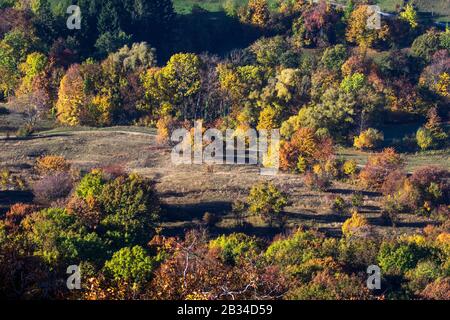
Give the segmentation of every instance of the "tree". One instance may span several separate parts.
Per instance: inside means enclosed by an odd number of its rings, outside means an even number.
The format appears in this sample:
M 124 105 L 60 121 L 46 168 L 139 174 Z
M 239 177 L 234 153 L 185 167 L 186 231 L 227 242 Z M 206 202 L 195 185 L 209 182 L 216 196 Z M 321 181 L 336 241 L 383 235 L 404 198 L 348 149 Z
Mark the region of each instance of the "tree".
M 368 221 L 363 216 L 354 211 L 351 218 L 347 219 L 344 223 L 342 227 L 342 231 L 344 235 L 348 237 L 349 236 L 353 235 L 359 229 L 368 225 Z
M 357 43 L 362 49 L 370 48 L 377 40 L 384 40 L 387 35 L 388 31 L 387 26 L 383 26 L 378 30 L 374 28 L 370 30 L 367 26 L 367 22 L 369 17 L 368 5 L 359 5 L 351 14 L 349 19 L 346 33 L 346 37 L 349 42 Z
M 135 173 L 128 176 L 120 176 L 106 184 L 102 189 L 98 199 L 102 210 L 105 216 L 99 225 L 107 230 L 105 235 L 111 242 L 114 247 L 119 248 L 124 245 L 137 244 L 145 244 L 151 237 L 155 225 L 158 221 L 160 214 L 160 210 L 159 201 L 152 181 L 141 177 Z
M 24 94 L 28 93 L 33 90 L 33 83 L 35 79 L 43 73 L 46 67 L 48 62 L 47 58 L 43 53 L 33 52 L 27 56 L 26 61 L 20 64 L 19 68 L 23 75 L 22 82 L 18 90 L 18 94 Z
M 367 187 L 380 188 L 384 182 L 391 172 L 402 169 L 404 166 L 404 161 L 400 155 L 392 148 L 386 148 L 381 152 L 370 156 L 367 163 L 363 169 L 360 173 L 360 180 L 363 186 Z
M 2 75 L 0 79 L 0 89 L 6 97 L 10 96 L 14 91 L 19 83 L 20 79 L 19 65 L 24 62 L 30 50 L 34 47 L 36 40 L 35 38 L 27 34 L 23 31 L 19 29 L 14 29 L 4 35 L 3 39 L 0 42 L 0 71 Z
M 149 69 L 143 77 L 143 84 L 146 96 L 150 103 L 157 106 L 158 108 L 164 105 L 171 105 L 173 108 L 172 115 L 186 119 L 194 117 L 197 109 L 193 99 L 199 91 L 201 86 L 201 79 L 200 74 L 201 60 L 196 54 L 184 54 L 180 53 L 172 56 L 166 66 L 161 69 Z
M 441 120 L 437 112 L 436 107 L 429 110 L 427 116 L 428 120 L 424 127 L 419 128 L 416 135 L 416 139 L 419 146 L 422 150 L 425 150 L 433 148 L 437 148 L 444 144 L 447 140 L 448 135 L 443 129 L 441 125 Z
M 434 54 L 440 47 L 440 38 L 439 33 L 432 29 L 426 33 L 419 36 L 415 39 L 411 46 L 411 51 L 414 56 L 422 59 L 427 62 L 429 62 Z
M 377 147 L 384 139 L 382 132 L 379 132 L 377 129 L 369 128 L 368 129 L 362 132 L 359 136 L 355 136 L 354 139 L 354 147 L 358 149 L 373 149 Z
M 256 239 L 241 233 L 234 233 L 228 236 L 224 235 L 210 241 L 209 245 L 209 249 L 216 252 L 220 259 L 225 263 L 229 265 L 235 265 L 238 261 L 240 259 L 254 255 L 255 255 L 258 250 L 258 244 Z
M 250 191 L 247 201 L 249 205 L 249 211 L 260 216 L 265 220 L 272 226 L 275 221 L 282 225 L 284 218 L 284 216 L 282 211 L 287 204 L 287 199 L 282 192 L 279 191 L 273 184 L 269 183 L 261 183 L 254 185 Z
M 70 67 L 62 79 L 61 82 L 58 94 L 58 99 L 56 104 L 57 118 L 62 124 L 66 124 L 71 126 L 75 126 L 80 124 L 86 97 L 84 91 L 84 80 L 81 73 L 80 65 L 76 64 Z
M 241 21 L 245 23 L 249 23 L 262 28 L 267 26 L 270 16 L 269 8 L 268 7 L 267 0 L 249 0 L 248 5 L 239 10 L 238 14 Z
M 347 58 L 347 49 L 344 45 L 340 44 L 330 48 L 326 48 L 321 58 L 321 65 L 322 65 L 329 70 L 337 72 L 341 70 L 342 65 L 343 65 Z
M 50 110 L 50 100 L 47 94 L 42 89 L 38 89 L 33 91 L 22 94 L 18 97 L 11 99 L 9 103 L 12 109 L 20 113 L 25 117 L 26 123 L 28 130 L 33 131 L 37 120 L 43 118 L 48 115 L 48 111 Z
M 131 48 L 126 45 L 114 53 L 110 54 L 110 58 L 114 61 L 113 62 L 122 68 L 127 72 L 131 71 L 132 72 L 138 71 L 140 69 L 145 70 L 156 66 L 156 62 L 155 49 L 148 46 L 147 42 L 142 42 L 140 43 L 133 43 Z
M 413 29 L 417 28 L 418 24 L 417 19 L 417 13 L 414 8 L 413 5 L 408 3 L 404 8 L 404 9 L 400 14 L 400 18 L 408 22 Z
M 134 246 L 132 247 L 125 247 L 114 253 L 111 259 L 105 262 L 104 268 L 105 272 L 111 274 L 112 278 L 117 281 L 123 280 L 135 284 L 142 284 L 150 279 L 150 277 L 155 266 L 155 259 L 150 256 L 141 246 Z

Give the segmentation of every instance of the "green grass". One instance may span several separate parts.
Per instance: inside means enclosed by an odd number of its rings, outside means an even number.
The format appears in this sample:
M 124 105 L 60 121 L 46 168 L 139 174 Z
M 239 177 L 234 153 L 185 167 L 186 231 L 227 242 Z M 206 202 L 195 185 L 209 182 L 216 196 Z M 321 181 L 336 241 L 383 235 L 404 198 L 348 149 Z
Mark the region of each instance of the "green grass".
M 406 169 L 409 173 L 413 171 L 420 167 L 432 165 L 450 169 L 450 149 L 442 150 L 421 152 L 406 154 L 402 154 L 406 162 Z M 366 165 L 368 157 L 372 154 L 370 152 L 360 151 L 355 150 L 351 148 L 340 148 L 336 153 L 346 159 L 352 159 L 356 161 L 359 165 Z

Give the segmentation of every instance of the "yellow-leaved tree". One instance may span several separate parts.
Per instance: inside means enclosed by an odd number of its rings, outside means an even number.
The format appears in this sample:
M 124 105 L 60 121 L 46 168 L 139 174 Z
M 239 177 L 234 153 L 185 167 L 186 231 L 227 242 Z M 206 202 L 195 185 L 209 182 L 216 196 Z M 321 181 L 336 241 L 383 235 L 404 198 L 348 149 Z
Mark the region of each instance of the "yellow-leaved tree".
M 370 17 L 370 13 L 369 9 L 367 5 L 360 5 L 352 12 L 349 19 L 348 26 L 346 32 L 346 37 L 348 41 L 358 44 L 362 49 L 366 49 L 371 47 L 377 40 L 381 40 L 385 39 L 389 31 L 387 26 L 383 26 L 379 29 L 375 28 L 369 28 L 368 23 Z
M 57 111 L 57 118 L 60 123 L 71 126 L 75 126 L 80 124 L 80 118 L 82 111 L 85 98 L 83 87 L 83 79 L 79 65 L 72 65 L 62 79 L 60 85 L 56 107 Z

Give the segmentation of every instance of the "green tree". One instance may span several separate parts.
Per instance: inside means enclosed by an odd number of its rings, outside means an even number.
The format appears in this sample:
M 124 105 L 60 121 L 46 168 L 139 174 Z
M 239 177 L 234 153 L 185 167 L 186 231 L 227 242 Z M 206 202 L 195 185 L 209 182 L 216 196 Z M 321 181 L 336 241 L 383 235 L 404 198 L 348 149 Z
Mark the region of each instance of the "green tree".
M 325 49 L 321 59 L 321 65 L 331 71 L 339 71 L 344 63 L 347 59 L 347 50 L 345 46 L 341 44 L 339 44 L 335 46 L 330 48 Z
M 271 183 L 260 183 L 253 186 L 250 191 L 247 201 L 249 205 L 249 211 L 260 216 L 265 220 L 271 225 L 276 221 L 281 225 L 284 221 L 284 216 L 283 209 L 288 203 L 286 196 L 281 192 Z
M 132 174 L 127 177 L 121 176 L 109 182 L 103 188 L 99 200 L 103 212 L 106 217 L 99 223 L 106 231 L 105 236 L 112 242 L 115 247 L 119 246 L 134 244 L 146 244 L 151 238 L 155 225 L 158 221 L 160 213 L 159 201 L 152 181 L 143 178 L 135 174 Z
M 418 24 L 417 19 L 417 13 L 413 6 L 413 5 L 408 3 L 404 8 L 404 9 L 400 14 L 401 19 L 404 20 L 409 23 L 409 24 L 413 29 L 417 28 Z
M 150 256 L 141 246 L 135 246 L 131 247 L 125 247 L 114 253 L 111 259 L 105 262 L 104 269 L 106 273 L 111 275 L 114 280 L 123 280 L 137 284 L 141 284 L 147 281 L 150 277 L 155 266 L 155 259 Z

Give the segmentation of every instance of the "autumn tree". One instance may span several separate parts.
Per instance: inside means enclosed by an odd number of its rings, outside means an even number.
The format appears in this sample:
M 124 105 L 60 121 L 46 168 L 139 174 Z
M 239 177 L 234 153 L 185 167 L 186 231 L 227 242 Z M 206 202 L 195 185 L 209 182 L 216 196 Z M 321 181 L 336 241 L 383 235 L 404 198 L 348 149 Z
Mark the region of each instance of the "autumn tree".
M 354 9 L 350 16 L 346 33 L 346 37 L 347 41 L 358 44 L 362 49 L 370 48 L 374 45 L 376 41 L 380 40 L 384 40 L 387 34 L 388 30 L 387 26 L 383 26 L 378 30 L 374 28 L 368 28 L 368 20 L 370 16 L 369 10 L 367 5 L 360 5 Z
M 249 205 L 249 212 L 259 215 L 272 226 L 275 221 L 280 225 L 282 225 L 284 221 L 284 215 L 282 211 L 287 204 L 287 199 L 284 194 L 277 189 L 273 184 L 269 183 L 260 183 L 252 187 L 248 196 L 247 201 Z
M 392 148 L 386 148 L 381 152 L 370 156 L 367 163 L 363 169 L 360 173 L 360 180 L 363 186 L 367 187 L 380 188 L 390 173 L 403 168 L 404 166 L 404 161 L 400 155 Z
M 427 116 L 428 120 L 424 127 L 422 127 L 417 131 L 416 138 L 418 144 L 421 149 L 425 150 L 433 148 L 437 148 L 443 145 L 447 140 L 448 136 L 442 127 L 440 118 L 435 107 L 429 110 Z
M 411 28 L 417 28 L 418 24 L 417 19 L 417 13 L 413 6 L 413 5 L 408 3 L 400 14 L 400 18 L 408 22 Z
M 57 115 L 58 122 L 72 126 L 80 125 L 80 117 L 83 111 L 85 98 L 83 78 L 81 72 L 80 65 L 72 65 L 62 79 L 61 82 L 58 94 L 58 100 L 56 105 Z

